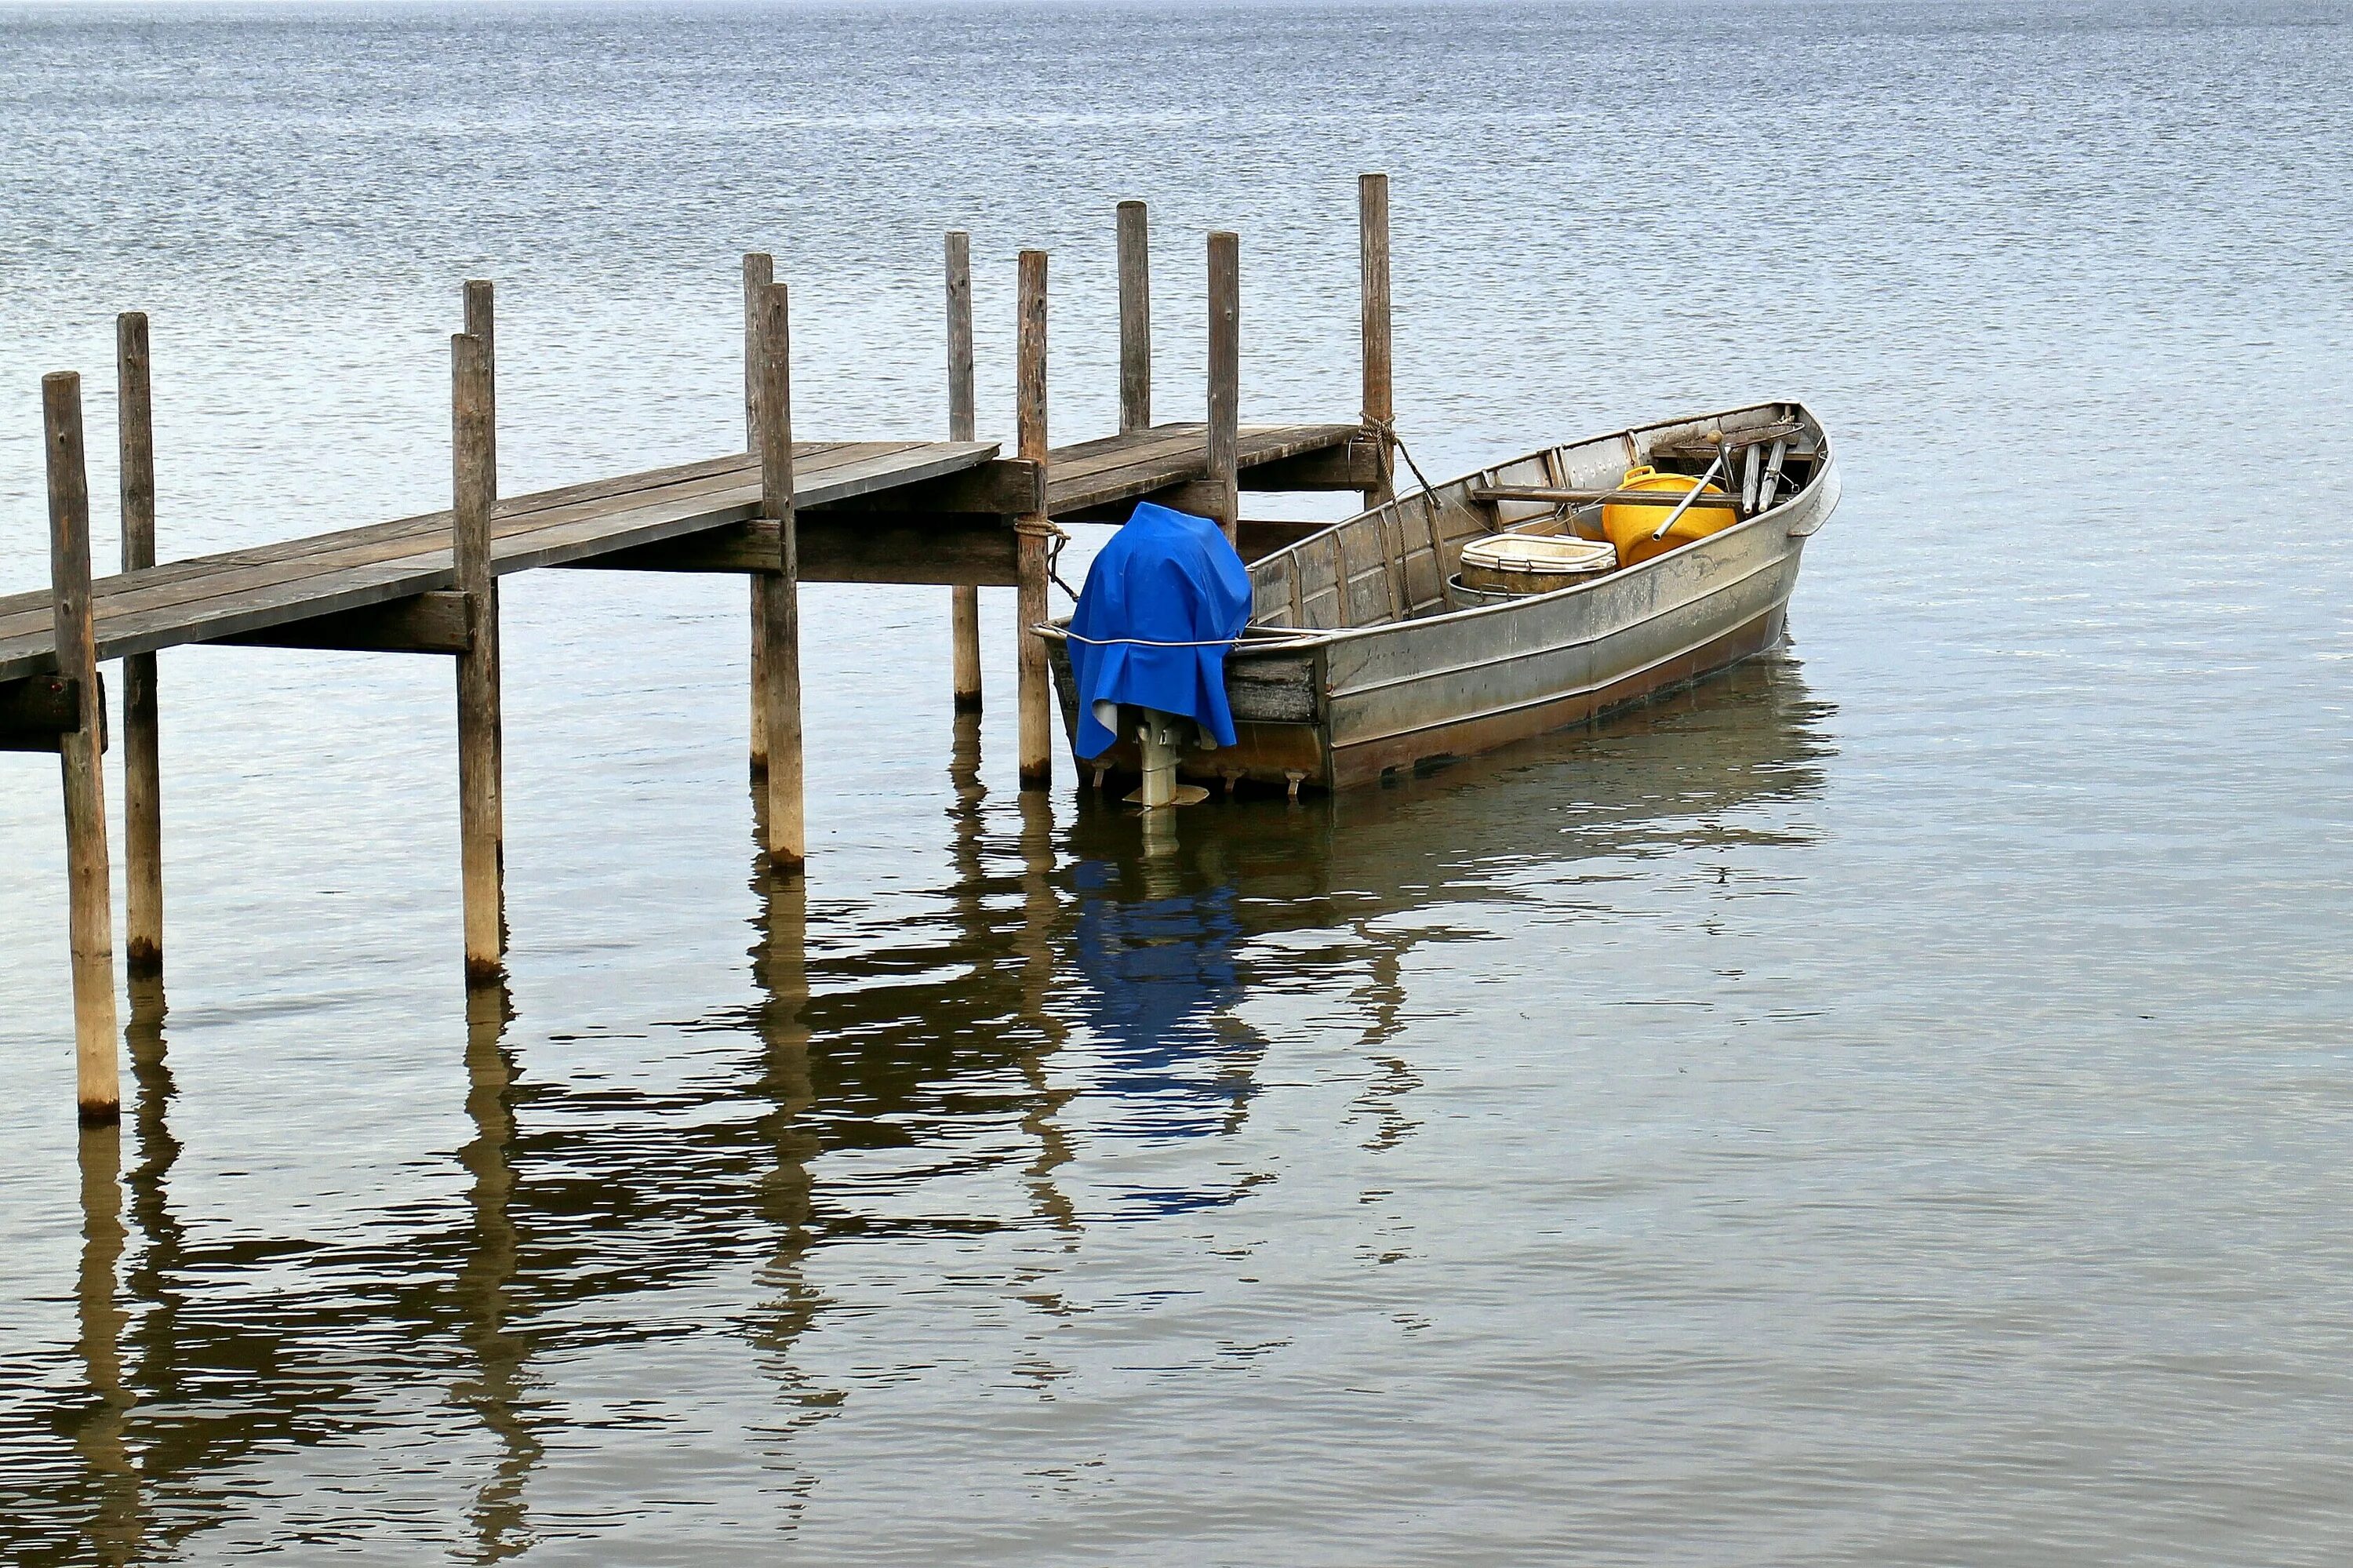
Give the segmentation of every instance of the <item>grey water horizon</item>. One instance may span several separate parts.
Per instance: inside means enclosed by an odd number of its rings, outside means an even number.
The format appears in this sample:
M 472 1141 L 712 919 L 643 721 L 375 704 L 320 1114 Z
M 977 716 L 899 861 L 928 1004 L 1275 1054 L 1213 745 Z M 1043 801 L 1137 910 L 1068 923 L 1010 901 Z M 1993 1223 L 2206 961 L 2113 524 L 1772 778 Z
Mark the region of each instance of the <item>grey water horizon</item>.
M 1807 553 L 1786 649 L 1621 717 L 1327 801 L 1191 807 L 1164 853 L 1113 803 L 1015 787 L 1010 592 L 984 592 L 987 711 L 950 712 L 946 590 L 813 586 L 805 597 L 812 854 L 805 881 L 762 874 L 744 768 L 745 605 L 734 583 L 541 572 L 503 589 L 511 983 L 470 1004 L 460 982 L 449 673 L 438 661 L 221 647 L 163 656 L 167 978 L 128 988 L 121 1128 L 77 1133 L 55 764 L 0 753 L 0 1559 L 28 1563 L 211 1563 L 266 1551 L 366 1562 L 1321 1563 L 2338 1563 L 2353 1548 L 2353 1240 L 2350 1236 L 2353 560 L 2328 502 L 2353 343 L 2353 15 L 2335 5 L 1417 5 L 0 9 L 0 593 L 47 582 L 38 376 L 84 373 L 100 561 L 111 561 L 113 315 L 153 320 L 161 553 L 166 559 L 434 510 L 448 492 L 448 344 L 464 277 L 499 281 L 501 484 L 514 493 L 740 447 L 739 254 L 766 249 L 794 287 L 796 420 L 803 434 L 931 438 L 945 429 L 939 236 L 973 232 L 983 439 L 1011 440 L 1014 254 L 1050 249 L 1055 439 L 1115 427 L 1114 202 L 1152 202 L 1159 409 L 1199 415 L 1204 232 L 1241 234 L 1244 420 L 1356 413 L 1355 175 L 1392 176 L 1399 428 L 1433 480 L 1588 432 L 1767 397 L 1803 397 L 1839 442 L 1845 499 Z

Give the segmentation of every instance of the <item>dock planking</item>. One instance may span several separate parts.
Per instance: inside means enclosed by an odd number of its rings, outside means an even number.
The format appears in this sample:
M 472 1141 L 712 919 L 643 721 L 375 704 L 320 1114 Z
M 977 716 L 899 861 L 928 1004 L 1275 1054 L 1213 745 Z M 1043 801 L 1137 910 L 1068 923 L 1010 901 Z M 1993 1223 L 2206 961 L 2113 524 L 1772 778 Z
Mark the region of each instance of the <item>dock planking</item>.
M 94 582 L 93 612 L 100 661 L 270 629 L 452 587 L 451 513 L 441 511 L 312 537 L 193 558 Z M 752 519 L 760 508 L 757 460 L 735 455 L 520 496 L 501 503 L 493 514 L 491 561 L 494 575 L 565 565 Z M 795 501 L 804 507 L 869 495 L 974 468 L 996 457 L 994 442 L 797 442 Z M 49 591 L 0 598 L 0 681 L 54 670 Z
M 241 637 L 452 588 L 451 514 L 446 510 L 320 535 L 181 560 L 92 582 L 97 658 L 103 661 Z M 754 520 L 760 507 L 759 465 L 748 453 L 729 455 L 519 496 L 501 503 L 492 514 L 492 573 L 579 565 Z M 1055 449 L 1048 460 L 1050 512 L 1059 519 L 1101 510 L 1202 480 L 1208 472 L 1202 425 L 1174 423 Z M 850 500 L 889 501 L 892 494 L 992 462 L 997 442 L 795 442 L 794 494 L 803 533 L 825 527 L 824 508 Z M 0 597 L 0 682 L 55 673 L 49 590 Z M 1357 424 L 1245 427 L 1239 446 L 1243 471 L 1349 444 L 1365 434 Z M 923 581 L 919 561 L 891 581 Z
M 510 497 L 500 497 L 492 284 L 466 282 L 463 331 L 452 336 L 452 508 L 155 565 L 156 517 L 145 315 L 126 312 L 117 321 L 124 572 L 94 578 L 79 376 L 60 371 L 43 379 L 52 578 L 50 589 L 0 597 L 0 750 L 56 753 L 64 774 L 79 1116 L 96 1125 L 119 1116 L 109 858 L 100 759 L 108 742 L 98 666 L 124 661 L 131 971 L 159 985 L 163 970 L 161 779 L 155 744 L 155 652 L 195 643 L 449 655 L 456 664 L 465 973 L 470 989 L 504 984 L 506 943 L 498 579 L 527 570 L 566 568 L 744 575 L 752 584 L 752 776 L 763 783 L 762 840 L 767 875 L 801 875 L 803 853 L 799 582 L 927 583 L 955 588 L 955 705 L 968 711 L 980 702 L 976 588 L 1016 587 L 1019 778 L 1025 792 L 1051 783 L 1047 662 L 1037 637 L 1061 522 L 1120 523 L 1145 499 L 1215 515 L 1229 533 L 1303 525 L 1238 523 L 1239 491 L 1385 491 L 1390 451 L 1386 178 L 1369 175 L 1360 185 L 1365 412 L 1350 422 L 1239 424 L 1239 240 L 1223 231 L 1208 238 L 1212 328 L 1208 423 L 1153 423 L 1148 227 L 1143 203 L 1119 206 L 1120 433 L 1056 447 L 1047 441 L 1047 254 L 1020 254 L 1017 451 L 973 438 L 970 244 L 961 230 L 947 242 L 948 440 L 796 440 L 792 434 L 787 293 L 765 253 L 744 258 L 746 450 Z M 349 512 L 348 496 L 310 497 L 318 513 Z

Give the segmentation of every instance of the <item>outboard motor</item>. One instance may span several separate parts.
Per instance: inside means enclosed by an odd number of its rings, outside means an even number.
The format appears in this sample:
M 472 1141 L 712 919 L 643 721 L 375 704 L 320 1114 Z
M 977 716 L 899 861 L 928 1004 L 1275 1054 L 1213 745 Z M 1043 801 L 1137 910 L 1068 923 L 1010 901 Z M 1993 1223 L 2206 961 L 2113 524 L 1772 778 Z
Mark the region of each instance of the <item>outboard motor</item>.
M 1145 502 L 1093 560 L 1066 634 L 1081 712 L 1074 748 L 1082 759 L 1095 758 L 1115 743 L 1121 705 L 1143 710 L 1138 736 L 1143 754 L 1144 784 L 1134 799 L 1148 808 L 1187 803 L 1206 797 L 1206 790 L 1176 784 L 1176 761 L 1187 738 L 1204 747 L 1232 746 L 1236 738 L 1223 680 L 1224 657 L 1248 624 L 1252 591 L 1246 567 L 1217 524 L 1208 519 Z

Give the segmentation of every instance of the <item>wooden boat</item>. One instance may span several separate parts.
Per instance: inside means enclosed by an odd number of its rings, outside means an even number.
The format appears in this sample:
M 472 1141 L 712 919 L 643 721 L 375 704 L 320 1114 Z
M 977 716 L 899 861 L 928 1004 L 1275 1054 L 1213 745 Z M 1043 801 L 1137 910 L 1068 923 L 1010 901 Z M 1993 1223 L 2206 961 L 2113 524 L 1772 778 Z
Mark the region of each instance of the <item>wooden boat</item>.
M 1196 783 L 1344 789 L 1432 759 L 1467 755 L 1594 718 L 1725 668 L 1779 643 L 1804 542 L 1830 518 L 1841 491 L 1830 443 L 1819 422 L 1799 404 L 1770 403 L 1641 427 L 1547 449 L 1374 508 L 1266 555 L 1250 565 L 1254 605 L 1249 628 L 1226 660 L 1226 683 L 1239 744 L 1185 752 L 1179 774 Z M 1506 598 L 1463 587 L 1459 577 L 1465 546 L 1500 533 L 1602 537 L 1601 512 L 1630 498 L 1620 487 L 1631 469 L 1698 476 L 1721 457 L 1729 461 L 1717 515 L 1730 510 L 1738 520 L 1692 542 L 1557 590 Z M 1067 729 L 1074 735 L 1079 711 L 1062 620 L 1044 629 Z M 1133 733 L 1082 767 L 1131 777 L 1140 768 Z M 1768 503 L 1760 471 L 1778 451 L 1780 482 Z M 1665 516 L 1656 494 L 1645 494 L 1651 516 Z

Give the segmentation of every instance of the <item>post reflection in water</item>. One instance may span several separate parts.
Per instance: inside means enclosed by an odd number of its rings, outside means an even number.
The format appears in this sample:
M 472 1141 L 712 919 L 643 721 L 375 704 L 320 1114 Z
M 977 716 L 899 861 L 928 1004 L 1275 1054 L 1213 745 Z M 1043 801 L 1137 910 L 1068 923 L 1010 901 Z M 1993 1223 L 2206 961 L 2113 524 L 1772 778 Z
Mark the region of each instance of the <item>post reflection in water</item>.
M 510 1097 L 517 1072 L 504 1038 L 513 1013 L 510 992 L 503 984 L 470 991 L 467 1004 L 467 1111 L 476 1136 L 458 1155 L 473 1180 L 467 1197 L 471 1221 L 470 1243 L 453 1285 L 462 1337 L 473 1365 L 452 1387 L 452 1400 L 472 1412 L 498 1445 L 491 1467 L 476 1489 L 470 1514 L 478 1561 L 494 1561 L 519 1553 L 529 1545 L 524 1487 L 543 1446 L 523 1418 L 529 1340 L 512 1324 L 512 1288 L 522 1262 L 518 1232 L 512 1211 L 517 1181 L 510 1153 L 517 1128 Z
M 466 1550 L 480 1562 L 522 1555 L 565 1530 L 546 1519 L 551 1457 L 598 1442 L 544 1385 L 566 1356 L 664 1332 L 742 1333 L 779 1399 L 767 1473 L 806 1499 L 818 1481 L 790 1451 L 802 1428 L 842 1416 L 846 1375 L 804 1350 L 844 1282 L 822 1249 L 862 1243 L 860 1289 L 892 1288 L 872 1245 L 1017 1234 L 1001 1256 L 1013 1297 L 1048 1316 L 1071 1312 L 1060 1278 L 1092 1227 L 1234 1202 L 1268 1177 L 1185 1149 L 1244 1128 L 1281 1027 L 1251 1024 L 1307 996 L 1367 1079 L 1350 1108 L 1376 1153 L 1414 1136 L 1413 963 L 1426 947 L 1493 928 L 1496 904 L 1564 895 L 1592 863 L 1676 847 L 1806 842 L 1767 806 L 1820 790 L 1821 714 L 1788 662 L 1759 662 L 1621 719 L 1331 800 L 1216 802 L 1149 818 L 1093 795 L 992 797 L 980 781 L 978 718 L 957 718 L 940 884 L 883 899 L 827 885 L 753 867 L 752 999 L 686 1023 L 743 1046 L 666 1088 L 617 1088 L 594 1075 L 521 1075 L 538 1041 L 516 1038 L 504 989 L 476 993 L 466 1013 L 464 1186 L 451 1202 L 356 1215 L 369 1233 L 332 1250 L 225 1229 L 195 1245 L 176 1209 L 218 1197 L 177 1193 L 161 982 L 134 986 L 129 1032 L 136 1160 L 124 1178 L 113 1128 L 82 1135 L 80 1249 L 70 1392 L 44 1396 L 71 1484 L 0 1475 L 0 1501 L 69 1527 L 82 1556 L 114 1563 L 159 1553 L 238 1520 L 241 1474 L 316 1444 L 381 1444 L 393 1467 L 418 1450 L 383 1394 L 425 1383 L 488 1443 L 433 1466 L 462 1468 Z M 648 1301 L 681 1287 L 737 1288 L 735 1270 L 757 1291 L 734 1320 L 652 1328 Z M 1065 1375 L 1040 1354 L 1013 1370 L 1042 1383 Z
M 820 1146 L 806 1118 L 815 1099 L 809 1060 L 807 948 L 807 879 L 801 874 L 780 874 L 754 850 L 752 884 L 759 899 L 751 970 L 760 995 L 752 1020 L 758 1042 L 757 1092 L 767 1104 L 756 1123 L 763 1167 L 756 1175 L 756 1208 L 773 1235 L 772 1248 L 757 1277 L 765 1296 L 753 1318 L 752 1335 L 764 1369 L 780 1388 L 797 1394 L 803 1405 L 820 1413 L 835 1403 L 833 1395 L 808 1384 L 792 1361 L 792 1347 L 812 1324 L 824 1302 L 803 1269 L 804 1255 L 818 1237 L 809 1167 Z M 755 845 L 764 840 L 765 789 L 754 789 Z
M 90 1479 L 93 1511 L 87 1535 L 100 1560 L 111 1563 L 130 1561 L 139 1543 L 140 1488 L 138 1473 L 126 1443 L 126 1426 L 133 1398 L 123 1374 L 122 1339 L 128 1318 L 119 1292 L 118 1268 L 126 1243 L 120 1168 L 120 1124 L 81 1128 L 79 1150 L 83 1241 L 77 1288 L 79 1353 L 90 1396 L 74 1431 L 74 1443 Z

